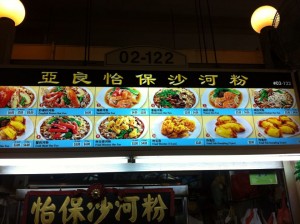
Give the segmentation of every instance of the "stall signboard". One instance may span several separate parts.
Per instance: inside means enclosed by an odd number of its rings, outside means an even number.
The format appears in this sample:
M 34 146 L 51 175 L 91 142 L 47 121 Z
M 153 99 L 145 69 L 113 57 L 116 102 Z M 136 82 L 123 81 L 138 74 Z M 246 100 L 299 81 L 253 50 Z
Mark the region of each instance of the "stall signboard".
M 24 202 L 22 222 L 24 224 L 30 223 L 39 224 L 47 223 L 48 224 L 62 223 L 85 224 L 91 223 L 96 224 L 126 223 L 135 224 L 133 223 L 169 224 L 174 223 L 174 192 L 172 188 L 134 189 L 127 189 L 119 190 L 111 188 L 97 188 L 97 186 L 93 186 L 87 190 L 61 191 L 29 191 L 26 196 Z
M 0 148 L 89 148 L 114 148 L 134 146 L 143 147 L 186 146 L 265 146 L 296 145 L 300 143 L 300 124 L 295 87 L 291 72 L 278 72 L 238 71 L 234 72 L 216 71 L 145 71 L 81 69 L 0 68 L 0 74 L 2 78 L 0 89 Z

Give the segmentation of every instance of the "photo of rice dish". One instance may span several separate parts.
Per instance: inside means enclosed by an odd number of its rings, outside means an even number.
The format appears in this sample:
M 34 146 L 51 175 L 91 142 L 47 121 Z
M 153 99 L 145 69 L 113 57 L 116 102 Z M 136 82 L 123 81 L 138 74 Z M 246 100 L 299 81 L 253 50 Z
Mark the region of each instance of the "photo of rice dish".
M 39 127 L 39 132 L 42 137 L 47 140 L 80 140 L 85 138 L 90 133 L 92 126 L 91 128 L 91 123 L 88 119 L 88 118 L 80 116 L 51 116 L 44 119 L 43 119 Z
M 163 88 L 158 91 L 154 94 L 153 101 L 156 107 L 161 108 L 190 108 L 194 107 L 197 101 L 196 95 L 190 90 L 185 88 Z
M 136 139 L 141 137 L 145 132 L 145 125 L 143 121 L 139 118 L 134 116 L 108 116 L 110 117 L 105 117 L 100 123 L 98 127 L 98 131 L 103 138 L 108 139 Z
M 131 108 L 139 103 L 139 102 L 141 98 L 141 92 L 135 88 L 125 87 L 112 87 L 114 88 L 110 88 L 105 94 L 105 100 L 106 104 L 112 107 L 117 108 Z
M 270 88 L 268 89 L 261 89 L 253 92 L 255 105 L 253 106 L 256 106 L 260 108 L 289 108 L 293 107 L 294 103 L 294 99 L 292 95 L 286 90 L 282 89 L 274 89 Z
M 34 103 L 36 99 L 36 96 L 34 92 L 31 88 L 22 86 L 0 86 L 0 108 L 27 108 L 31 107 Z
M 217 88 L 210 92 L 209 97 L 209 101 L 212 106 L 218 108 L 238 108 L 241 103 L 243 99 L 243 95 L 242 94 L 239 90 L 235 89 L 227 88 Z
M 48 108 L 85 108 L 89 106 L 92 100 L 92 96 L 91 95 L 87 90 L 86 88 L 73 86 L 72 87 L 68 86 L 65 87 L 61 86 L 56 86 L 54 87 L 50 87 L 44 90 L 42 94 L 41 102 L 41 106 Z

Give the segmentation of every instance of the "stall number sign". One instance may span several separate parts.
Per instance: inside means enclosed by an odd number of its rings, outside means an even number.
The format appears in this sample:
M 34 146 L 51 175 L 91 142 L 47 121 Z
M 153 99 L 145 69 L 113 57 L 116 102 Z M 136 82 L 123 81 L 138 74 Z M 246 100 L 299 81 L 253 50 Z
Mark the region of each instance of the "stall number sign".
M 129 47 L 120 49 L 107 53 L 105 57 L 105 64 L 108 65 L 128 66 L 126 65 L 135 66 L 186 66 L 186 57 L 182 54 L 178 52 L 168 49 L 143 46 L 136 46 L 134 47 Z
M 77 224 L 94 224 L 131 223 L 129 224 L 138 223 L 153 223 L 169 224 L 174 223 L 174 194 L 173 189 L 168 189 L 148 189 L 116 191 L 111 189 L 107 189 L 105 195 L 100 199 L 94 198 L 86 192 L 70 191 L 31 191 L 27 193 L 25 200 L 22 223 L 26 224 L 30 223 L 35 224 L 55 224 L 59 223 L 66 224 L 70 223 Z
M 0 148 L 6 149 L 17 148 L 85 148 L 89 147 L 104 148 L 164 146 L 265 146 L 296 145 L 300 143 L 300 126 L 299 113 L 291 74 L 286 72 L 256 72 L 152 71 L 61 69 L 8 69 L 0 69 L 0 75 L 6 77 L 0 85 Z

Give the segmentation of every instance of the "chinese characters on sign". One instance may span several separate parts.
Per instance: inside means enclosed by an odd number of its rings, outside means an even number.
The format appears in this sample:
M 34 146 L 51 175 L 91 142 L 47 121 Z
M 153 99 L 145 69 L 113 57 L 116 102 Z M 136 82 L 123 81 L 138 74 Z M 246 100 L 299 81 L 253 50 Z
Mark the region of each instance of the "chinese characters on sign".
M 103 74 L 99 72 L 98 77 L 96 82 L 90 81 L 95 79 L 94 77 L 90 79 L 93 75 L 86 72 L 77 71 L 72 74 L 72 78 L 69 80 L 65 79 L 68 78 L 63 72 L 59 73 L 55 71 L 42 71 L 40 79 L 37 84 L 61 85 L 65 84 L 70 85 L 69 81 L 72 80 L 71 84 L 74 85 L 99 86 L 123 86 L 130 81 L 131 85 L 129 86 L 167 86 L 183 86 L 189 85 L 189 87 L 196 86 L 216 86 L 221 84 L 230 86 L 234 87 L 238 86 L 242 87 L 246 85 L 249 77 L 242 74 L 241 75 L 231 74 L 224 74 L 220 75 L 212 74 L 200 74 L 198 78 L 194 75 L 185 72 L 186 74 L 179 73 L 175 73 L 164 75 L 154 73 L 147 73 L 139 74 L 119 72 L 107 72 Z M 192 86 L 189 84 L 193 83 Z
M 27 223 L 42 224 L 51 224 L 60 223 L 64 224 L 71 223 L 75 224 L 86 223 L 100 224 L 101 223 L 109 224 L 118 222 L 119 223 L 170 223 L 174 215 L 174 193 L 172 189 L 156 189 L 130 190 L 121 196 L 114 191 L 108 189 L 104 197 L 99 200 L 95 200 L 89 196 L 86 192 L 79 195 L 74 196 L 74 192 L 69 191 L 49 192 L 29 192 L 26 197 L 25 202 L 25 206 L 23 220 L 23 224 Z
M 0 148 L 6 149 L 15 148 L 81 148 L 92 147 L 99 148 L 170 146 L 193 146 L 198 149 L 198 146 L 214 146 L 218 145 L 231 146 L 276 145 L 298 145 L 300 141 L 300 120 L 295 91 L 293 87 L 292 73 L 284 72 L 258 72 L 236 71 L 232 72 L 202 71 L 144 71 L 80 69 L 35 69 L 12 69 L 0 70 L 0 74 L 8 76 L 0 87 L 0 124 Z M 274 129 L 267 128 L 270 118 L 274 123 Z M 219 119 L 230 119 L 229 125 Z

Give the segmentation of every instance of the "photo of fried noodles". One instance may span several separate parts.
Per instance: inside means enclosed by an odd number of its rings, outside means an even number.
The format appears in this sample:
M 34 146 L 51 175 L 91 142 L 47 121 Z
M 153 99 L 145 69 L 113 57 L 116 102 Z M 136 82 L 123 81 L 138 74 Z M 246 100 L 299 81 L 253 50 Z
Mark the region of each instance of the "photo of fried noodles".
M 73 86 L 72 87 L 68 86 L 65 87 L 61 86 L 54 86 L 56 87 L 51 87 L 44 89 L 43 94 L 42 92 L 41 105 L 42 107 L 51 108 L 85 108 L 89 106 L 91 102 L 92 98 L 91 94 L 88 92 L 86 88 Z
M 209 93 L 209 101 L 212 106 L 216 108 L 238 108 L 241 103 L 243 99 L 242 93 L 238 90 L 237 89 L 225 88 L 217 88 L 215 89 Z
M 51 116 L 44 119 L 43 119 L 41 123 L 39 128 L 39 132 L 42 137 L 47 140 L 80 140 L 85 138 L 90 133 L 92 126 L 91 128 L 91 123 L 88 119 L 88 118 L 80 116 Z
M 114 88 L 110 88 L 105 94 L 105 103 L 111 107 L 118 108 L 131 108 L 139 103 L 141 96 L 142 93 L 135 88 L 123 87 L 112 87 Z
M 153 97 L 153 101 L 155 106 L 159 108 L 191 108 L 195 106 L 197 101 L 197 97 L 190 89 L 182 88 L 163 88 L 156 92 Z
M 297 123 L 291 118 L 290 117 L 285 115 L 282 115 L 278 117 L 271 117 L 258 121 L 258 126 L 260 129 L 264 134 L 264 136 L 269 137 L 280 138 L 285 137 L 289 137 L 299 133 L 299 127 Z
M 99 119 L 100 123 L 98 127 L 98 131 L 103 138 L 108 139 L 136 139 L 141 137 L 145 132 L 145 125 L 143 121 L 139 118 L 134 116 L 109 116 L 102 119 L 104 120 L 100 120 Z
M 36 96 L 34 92 L 31 88 L 22 86 L 0 86 L 0 108 L 6 108 L 4 107 L 13 108 L 27 108 L 31 107 L 34 103 L 36 99 Z
M 294 103 L 294 97 L 287 90 L 281 89 L 274 89 L 271 88 L 267 89 L 263 89 L 257 90 L 253 92 L 254 102 L 254 106 L 261 108 L 289 108 L 293 107 Z
M 161 134 L 169 138 L 185 138 L 190 136 L 192 132 L 196 129 L 196 125 L 195 121 L 190 119 L 186 117 L 171 116 L 167 116 L 163 121 L 162 123 L 161 130 Z

